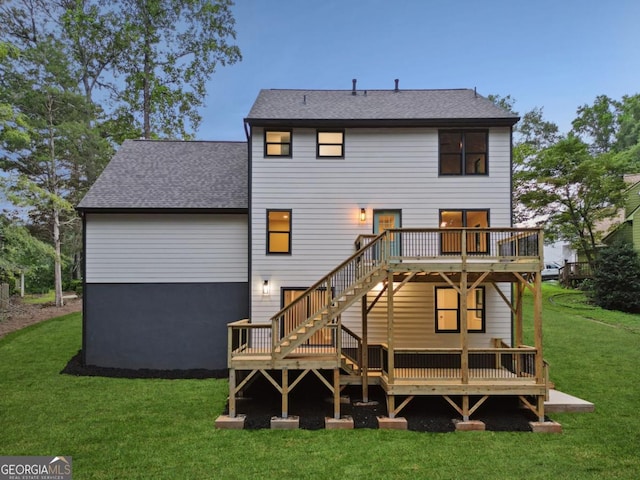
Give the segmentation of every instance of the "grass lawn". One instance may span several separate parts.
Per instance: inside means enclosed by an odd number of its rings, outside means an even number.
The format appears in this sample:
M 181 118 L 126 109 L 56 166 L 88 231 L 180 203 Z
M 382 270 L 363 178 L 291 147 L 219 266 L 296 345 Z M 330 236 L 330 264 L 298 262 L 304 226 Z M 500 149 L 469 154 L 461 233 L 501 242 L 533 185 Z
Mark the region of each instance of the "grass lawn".
M 79 348 L 81 339 L 81 315 L 73 314 L 30 327 L 0 340 L 0 455 L 72 455 L 75 479 L 194 479 L 198 478 L 225 479 L 361 479 L 399 478 L 416 479 L 537 479 L 594 478 L 637 479 L 640 475 L 640 317 L 550 303 L 546 298 L 544 305 L 546 359 L 551 363 L 551 376 L 559 389 L 596 403 L 595 414 L 555 414 L 551 416 L 564 425 L 563 435 L 497 432 L 461 432 L 442 434 L 371 430 L 335 431 L 217 431 L 212 424 L 224 407 L 227 389 L 226 380 L 136 380 L 62 376 L 59 372 Z M 559 287 L 544 285 L 546 297 L 565 292 Z M 531 325 L 531 297 L 527 297 L 527 323 Z

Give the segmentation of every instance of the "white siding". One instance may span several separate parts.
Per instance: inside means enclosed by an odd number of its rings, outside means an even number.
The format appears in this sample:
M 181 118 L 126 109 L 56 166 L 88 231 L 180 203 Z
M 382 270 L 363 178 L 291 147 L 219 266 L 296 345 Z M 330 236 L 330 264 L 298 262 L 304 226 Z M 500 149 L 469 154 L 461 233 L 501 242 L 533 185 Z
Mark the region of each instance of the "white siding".
M 87 214 L 86 225 L 86 282 L 91 283 L 187 283 L 210 282 L 246 282 L 248 278 L 247 268 L 248 262 L 247 215 L 185 214 Z
M 396 347 L 407 348 L 460 347 L 460 333 L 436 333 L 435 326 L 435 307 L 434 294 L 436 286 L 447 286 L 447 284 L 417 283 L 407 283 L 394 297 L 394 335 Z M 487 320 L 484 333 L 469 333 L 469 346 L 478 348 L 491 346 L 491 338 L 502 338 L 507 344 L 511 344 L 511 318 L 510 311 L 500 296 L 491 285 L 485 285 L 486 299 L 486 316 Z M 368 316 L 369 334 L 369 343 L 387 343 L 387 299 L 386 291 Z M 510 290 L 508 284 L 500 286 L 508 299 Z M 350 328 L 356 328 L 359 334 L 361 329 L 359 320 L 357 325 L 350 325 Z M 370 298 L 374 296 L 372 292 Z
M 489 128 L 489 176 L 438 176 L 438 129 L 426 128 L 400 129 L 345 129 L 345 159 L 316 159 L 316 129 L 293 129 L 293 158 L 264 158 L 263 132 L 260 128 L 253 129 L 252 160 L 252 318 L 254 322 L 264 322 L 280 308 L 280 287 L 308 287 L 354 252 L 353 244 L 358 234 L 372 234 L 373 209 L 402 209 L 402 227 L 438 227 L 439 209 L 489 208 L 491 227 L 510 226 L 510 128 Z M 292 256 L 266 255 L 266 209 L 292 209 Z M 269 296 L 262 296 L 263 280 L 270 280 L 271 292 Z M 367 220 L 363 224 L 358 220 L 361 207 L 367 208 Z

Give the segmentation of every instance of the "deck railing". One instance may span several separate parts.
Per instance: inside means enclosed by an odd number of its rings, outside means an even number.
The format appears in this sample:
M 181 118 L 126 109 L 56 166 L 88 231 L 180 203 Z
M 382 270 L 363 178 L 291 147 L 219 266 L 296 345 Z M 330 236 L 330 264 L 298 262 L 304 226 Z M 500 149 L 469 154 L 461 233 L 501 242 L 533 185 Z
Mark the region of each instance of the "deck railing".
M 228 324 L 228 360 L 234 357 L 245 356 L 260 354 L 271 354 L 272 349 L 271 340 L 271 324 L 252 324 L 249 319 L 245 319 Z
M 342 338 L 341 347 L 342 354 L 347 358 L 353 362 L 358 372 L 362 363 L 362 341 L 359 336 L 346 327 L 342 326 L 341 333 Z
M 396 229 L 388 230 L 389 235 L 387 239 L 390 261 L 418 261 L 443 257 L 447 260 L 457 257 L 493 258 L 501 260 L 514 260 L 524 258 L 539 258 L 543 246 L 541 233 L 539 229 L 495 228 L 445 228 L 443 229 Z
M 462 367 L 462 348 L 428 348 L 426 349 L 395 349 L 393 379 L 401 381 L 418 380 L 462 380 L 463 376 Z M 522 378 L 535 378 L 535 364 L 536 348 L 523 346 L 514 348 L 473 348 L 468 350 L 468 379 L 473 380 L 502 380 Z M 387 346 L 383 346 L 383 374 L 389 375 Z
M 587 262 L 565 262 L 565 264 L 559 268 L 558 274 L 559 278 L 559 281 L 563 286 L 572 287 L 586 279 L 591 279 L 593 275 L 590 264 Z

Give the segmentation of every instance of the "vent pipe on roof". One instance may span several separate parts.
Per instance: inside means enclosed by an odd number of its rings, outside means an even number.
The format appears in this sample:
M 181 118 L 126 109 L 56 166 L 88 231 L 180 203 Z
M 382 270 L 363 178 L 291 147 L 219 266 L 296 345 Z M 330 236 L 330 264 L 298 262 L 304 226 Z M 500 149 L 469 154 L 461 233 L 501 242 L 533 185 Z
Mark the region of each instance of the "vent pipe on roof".
M 352 79 L 352 95 L 356 95 L 356 87 L 357 79 L 353 78 L 355 79 Z
M 395 83 L 395 87 L 394 91 L 397 92 L 399 91 L 399 79 L 395 79 L 394 81 Z
M 477 90 L 475 86 L 474 89 L 474 97 L 477 98 Z
M 303 95 L 303 104 L 306 105 L 306 95 Z

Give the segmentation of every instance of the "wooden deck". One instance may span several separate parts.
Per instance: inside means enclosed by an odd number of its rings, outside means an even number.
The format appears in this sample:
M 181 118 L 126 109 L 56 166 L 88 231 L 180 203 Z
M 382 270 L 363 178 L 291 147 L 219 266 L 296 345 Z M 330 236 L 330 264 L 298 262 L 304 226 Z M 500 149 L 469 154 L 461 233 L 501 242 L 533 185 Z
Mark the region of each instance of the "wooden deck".
M 287 417 L 288 394 L 306 374 L 315 374 L 333 394 L 335 419 L 340 417 L 340 387 L 347 384 L 362 384 L 363 398 L 367 402 L 369 384 L 380 384 L 387 395 L 389 417 L 395 417 L 415 395 L 441 395 L 466 419 L 489 395 L 516 395 L 543 421 L 548 372 L 542 357 L 541 299 L 541 278 L 543 241 L 540 229 L 402 229 L 388 230 L 377 236 L 360 236 L 356 242 L 357 251 L 271 318 L 270 323 L 256 324 L 243 320 L 229 324 L 228 350 L 230 416 L 235 416 L 235 395 L 258 373 L 264 375 L 282 395 L 282 417 Z M 393 296 L 408 282 L 444 282 L 458 291 L 460 300 L 460 347 L 454 348 L 402 349 L 395 345 Z M 496 289 L 513 314 L 515 321 L 514 337 L 517 347 L 511 347 L 498 340 L 486 348 L 470 348 L 466 320 L 466 293 L 480 285 L 508 281 L 516 285 L 514 301 Z M 368 345 L 367 332 L 367 313 L 382 295 L 386 295 L 387 323 L 387 345 Z M 522 346 L 522 296 L 526 287 L 534 293 L 534 347 Z M 362 299 L 362 338 L 341 324 L 341 313 Z M 365 295 L 377 285 L 383 286 L 368 306 Z M 296 311 L 309 311 L 308 318 L 296 319 Z M 470 404 L 470 396 L 481 396 L 474 406 Z M 399 406 L 394 405 L 396 397 L 405 397 Z M 322 345 L 315 343 L 319 338 L 324 340 Z

